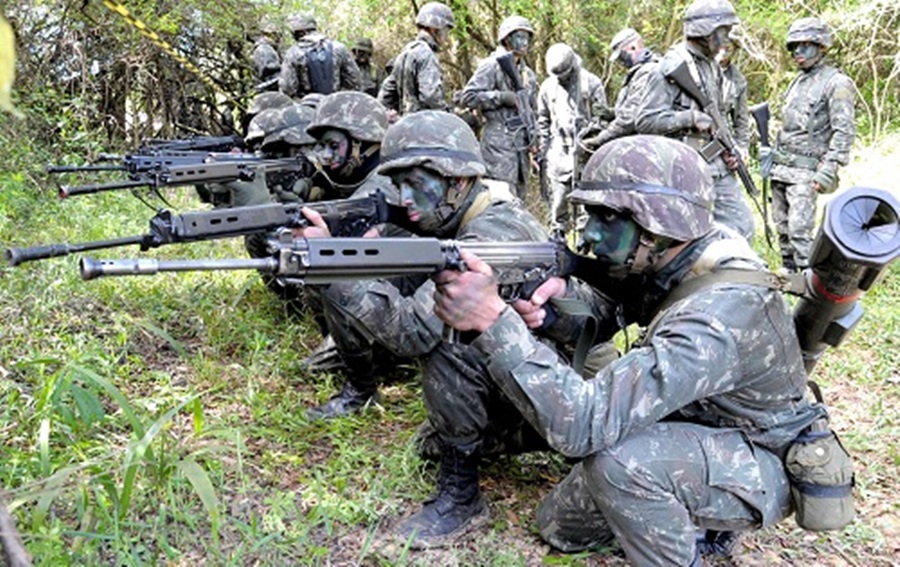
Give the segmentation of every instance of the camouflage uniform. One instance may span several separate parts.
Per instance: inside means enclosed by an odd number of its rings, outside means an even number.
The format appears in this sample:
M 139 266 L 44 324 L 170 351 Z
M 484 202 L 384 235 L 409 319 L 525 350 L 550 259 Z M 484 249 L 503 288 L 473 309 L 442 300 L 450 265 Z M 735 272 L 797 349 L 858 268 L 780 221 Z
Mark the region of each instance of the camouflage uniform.
M 387 109 L 397 111 L 401 116 L 421 110 L 434 109 L 444 109 L 448 106 L 445 98 L 440 63 L 436 54 L 440 48 L 428 32 L 420 29 L 415 40 L 407 44 L 395 58 L 391 71 L 381 86 L 377 98 Z
M 569 214 L 566 196 L 572 191 L 576 173 L 576 134 L 593 119 L 594 108 L 606 108 L 607 101 L 603 84 L 597 76 L 581 67 L 580 60 L 568 46 L 556 44 L 551 50 L 558 46 L 567 48 L 573 58 L 572 64 L 577 66 L 578 78 L 565 84 L 552 72 L 541 85 L 538 97 L 538 116 L 537 120 L 539 133 L 541 162 L 549 186 L 551 198 L 550 208 L 551 220 L 550 225 L 551 231 L 567 231 L 569 227 Z M 551 53 L 548 49 L 548 62 Z
M 540 534 L 555 547 L 570 553 L 619 541 L 630 563 L 638 565 L 694 565 L 696 529 L 745 530 L 771 525 L 787 516 L 791 509 L 789 484 L 781 459 L 788 445 L 803 429 L 827 414 L 821 404 L 810 404 L 806 397 L 806 376 L 788 304 L 778 292 L 754 284 L 720 281 L 675 301 L 657 313 L 666 297 L 683 281 L 722 268 L 762 272 L 766 266 L 737 234 L 716 228 L 711 219 L 712 184 L 701 158 L 677 142 L 655 137 L 637 136 L 617 140 L 601 147 L 588 164 L 582 178 L 602 185 L 594 188 L 587 184 L 572 194 L 573 201 L 629 212 L 646 234 L 689 244 L 667 263 L 621 282 L 618 302 L 593 300 L 603 329 L 609 334 L 618 327 L 614 320 L 619 309 L 626 321 L 649 326 L 645 336 L 632 350 L 587 381 L 559 360 L 556 354 L 535 339 L 514 310 L 507 308 L 493 325 L 470 344 L 485 356 L 492 379 L 554 448 L 569 457 L 585 459 L 544 499 L 537 513 Z M 563 337 L 582 324 L 562 315 L 549 331 Z
M 262 37 L 256 41 L 251 57 L 253 66 L 255 79 L 257 84 L 261 84 L 278 75 L 281 69 L 281 59 L 276 48 L 268 38 Z M 271 85 L 267 90 L 277 90 L 277 82 Z
M 309 18 L 300 18 L 296 21 L 292 21 L 292 27 L 295 32 L 307 32 L 285 54 L 281 69 L 279 84 L 280 91 L 297 100 L 311 92 L 318 92 L 328 94 L 342 90 L 360 90 L 359 70 L 351 53 L 343 43 L 330 39 L 316 31 L 316 23 Z M 317 87 L 313 82 L 316 69 L 320 70 L 323 83 Z
M 482 60 L 462 91 L 460 102 L 466 108 L 480 110 L 485 120 L 481 134 L 481 147 L 487 169 L 487 177 L 507 182 L 514 188 L 518 197 L 524 199 L 531 170 L 531 160 L 525 131 L 522 127 L 510 132 L 508 122 L 520 115 L 514 99 L 512 106 L 503 100 L 503 93 L 515 93 L 516 89 L 512 81 L 502 69 L 496 59 L 511 53 L 502 43 L 506 37 L 502 35 L 498 39 L 499 46 L 492 54 Z M 519 56 L 516 68 L 521 86 L 527 91 L 532 116 L 536 110 L 537 82 L 535 73 L 528 65 L 524 57 Z M 520 18 L 520 28 L 530 32 L 530 26 L 524 18 Z M 508 36 L 515 28 L 501 31 Z
M 785 266 L 802 269 L 808 264 L 815 218 L 817 192 L 811 186 L 812 182 L 818 182 L 822 192 L 831 193 L 838 187 L 838 167 L 847 164 L 856 133 L 855 118 L 855 87 L 851 78 L 820 59 L 812 68 L 801 70 L 784 95 L 782 128 L 776 139 L 774 154 L 774 164 L 771 170 L 773 211 L 773 217 L 779 237 Z M 811 41 L 826 48 L 831 45 L 831 37 L 824 23 L 816 19 L 808 18 L 794 23 L 788 36 L 788 42 Z
M 401 116 L 418 111 L 431 109 L 444 110 L 448 108 L 444 90 L 440 63 L 436 54 L 441 48 L 436 38 L 453 28 L 455 24 L 454 16 L 449 7 L 439 2 L 428 2 L 421 7 L 416 16 L 416 24 L 419 30 L 416 39 L 406 45 L 399 54 L 389 62 L 390 70 L 378 93 L 378 100 L 390 111 L 394 111 Z
M 695 81 L 724 118 L 724 106 L 721 88 L 721 70 L 714 58 L 706 56 L 693 42 L 685 41 L 672 47 L 660 61 L 653 72 L 649 73 L 643 95 L 635 111 L 635 126 L 638 133 L 663 135 L 678 139 L 699 150 L 711 140 L 710 134 L 694 130 L 695 115 L 703 110 L 697 102 L 675 84 L 667 80 L 665 73 L 675 69 L 682 61 L 686 61 Z M 735 174 L 727 166 L 721 154 L 709 164 L 715 183 L 716 200 L 714 212 L 716 221 L 736 230 L 750 241 L 755 233 L 753 214 L 743 197 L 743 190 Z M 686 32 L 703 13 L 721 13 L 726 3 L 731 15 L 712 25 L 731 25 L 739 22 L 728 0 L 695 0 L 686 13 L 685 19 L 686 37 L 698 37 Z
M 617 96 L 615 104 L 615 117 L 597 137 L 592 140 L 591 144 L 594 148 L 598 148 L 609 141 L 636 133 L 635 124 L 635 112 L 646 88 L 648 74 L 654 69 L 659 60 L 659 55 L 648 51 L 646 58 L 628 69 L 624 82 Z
M 513 424 L 519 429 L 524 420 L 497 393 L 488 391 L 489 380 L 484 356 L 464 344 L 442 342 L 442 324 L 433 312 L 434 282 L 419 277 L 411 294 L 393 281 L 381 280 L 369 282 L 331 284 L 324 294 L 330 305 L 345 317 L 359 334 L 400 356 L 414 357 L 423 360 L 423 391 L 430 418 L 444 446 L 442 457 L 438 495 L 399 529 L 404 538 L 413 536 L 412 547 L 426 547 L 443 541 L 445 522 L 449 522 L 453 532 L 470 529 L 486 518 L 486 509 L 478 487 L 478 452 L 486 434 Z M 460 118 L 444 112 L 423 111 L 402 119 L 388 131 L 383 148 L 381 172 L 391 173 L 413 167 L 422 167 L 446 177 L 471 179 L 472 184 L 458 204 L 450 207 L 445 223 L 428 235 L 465 241 L 544 241 L 547 236 L 540 223 L 511 194 L 506 184 L 492 181 L 490 189 L 478 179 L 485 170 L 474 135 Z
M 380 78 L 376 76 L 371 65 L 371 57 L 373 50 L 373 45 L 371 40 L 366 38 L 360 38 L 354 45 L 352 50 L 358 67 L 360 72 L 360 89 L 361 91 L 374 97 L 378 96 L 380 82 Z M 364 59 L 358 56 L 363 52 L 369 56 Z

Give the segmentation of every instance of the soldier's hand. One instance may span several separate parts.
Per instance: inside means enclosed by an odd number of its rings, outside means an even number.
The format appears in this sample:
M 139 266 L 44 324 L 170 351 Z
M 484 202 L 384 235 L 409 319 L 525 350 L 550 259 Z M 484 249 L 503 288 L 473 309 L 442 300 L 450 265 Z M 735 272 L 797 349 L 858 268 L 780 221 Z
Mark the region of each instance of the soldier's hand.
M 713 118 L 708 114 L 701 111 L 692 111 L 693 128 L 701 132 L 708 132 L 712 130 L 713 126 Z
M 737 157 L 729 152 L 725 151 L 722 155 L 723 159 L 730 170 L 734 170 L 738 169 L 739 165 L 739 161 Z
M 301 212 L 309 222 L 309 226 L 302 228 L 292 228 L 291 230 L 295 237 L 310 238 L 316 238 L 331 237 L 330 231 L 326 223 L 320 213 L 308 207 L 302 207 Z
M 533 329 L 541 327 L 546 316 L 546 311 L 543 306 L 553 297 L 561 297 L 565 294 L 567 287 L 566 281 L 558 277 L 551 277 L 540 285 L 535 291 L 530 298 L 526 300 L 520 299 L 515 301 L 512 306 L 517 313 L 519 313 L 523 320 L 529 328 Z
M 388 109 L 387 114 L 388 123 L 391 124 L 395 123 L 400 117 L 399 112 L 393 109 Z
M 498 101 L 501 106 L 511 107 L 515 107 L 517 104 L 517 100 L 516 93 L 512 91 L 502 91 L 498 93 Z
M 436 285 L 434 296 L 434 312 L 443 322 L 460 331 L 472 331 L 483 332 L 496 322 L 506 305 L 499 295 L 496 280 L 490 267 L 470 251 L 461 250 L 461 258 L 469 269 L 465 271 L 445 270 L 435 274 L 432 278 Z

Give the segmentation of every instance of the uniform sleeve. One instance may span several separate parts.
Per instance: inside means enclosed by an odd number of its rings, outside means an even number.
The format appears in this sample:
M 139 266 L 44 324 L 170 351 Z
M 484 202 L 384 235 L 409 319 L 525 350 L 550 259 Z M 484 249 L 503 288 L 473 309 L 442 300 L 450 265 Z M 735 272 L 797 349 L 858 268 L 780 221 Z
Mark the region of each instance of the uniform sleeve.
M 298 91 L 299 85 L 299 81 L 296 70 L 295 63 L 298 55 L 298 51 L 292 47 L 286 54 L 281 69 L 281 74 L 279 80 L 279 90 L 288 96 L 293 97 Z
M 498 97 L 502 90 L 498 90 L 496 76 L 498 68 L 495 57 L 489 57 L 481 62 L 473 75 L 466 84 L 461 95 L 461 102 L 464 107 L 483 110 L 492 110 L 502 107 Z
M 419 101 L 422 109 L 446 110 L 447 103 L 444 97 L 443 82 L 439 60 L 435 54 L 429 50 L 426 56 L 417 62 L 417 80 Z
M 537 99 L 537 126 L 539 138 L 539 146 L 542 154 L 546 152 L 549 145 L 551 130 L 552 120 L 549 97 L 550 84 L 549 86 L 550 79 L 546 79 L 541 85 Z
M 648 426 L 692 402 L 729 389 L 740 378 L 738 349 L 732 333 L 716 320 L 702 313 L 681 313 L 666 317 L 657 328 L 648 345 L 631 351 L 603 369 L 593 379 L 585 380 L 570 367 L 560 361 L 553 351 L 535 339 L 515 312 L 508 307 L 494 325 L 478 337 L 472 344 L 488 357 L 488 366 L 491 377 L 554 449 L 569 457 L 582 457 L 615 445 L 632 432 Z
M 598 77 L 594 76 L 590 80 L 589 99 L 589 107 L 592 117 L 597 117 L 603 120 L 609 120 L 611 112 L 603 83 Z
M 336 45 L 336 50 L 339 54 L 340 60 L 340 90 L 361 90 L 361 84 L 360 71 L 351 53 L 343 44 Z
M 644 134 L 668 135 L 692 126 L 692 116 L 690 111 L 684 110 L 674 110 L 673 103 L 677 92 L 672 90 L 679 87 L 670 84 L 658 69 L 654 69 L 648 73 L 647 78 L 638 96 L 634 117 L 636 132 Z
M 828 103 L 829 117 L 832 134 L 826 154 L 822 157 L 824 162 L 832 162 L 836 169 L 837 164 L 846 165 L 849 161 L 849 155 L 856 137 L 855 110 L 855 87 L 851 80 L 844 74 L 838 74 L 832 82 L 828 94 Z
M 377 97 L 379 101 L 386 109 L 398 111 L 399 109 L 399 99 L 395 75 L 397 67 L 395 66 L 382 83 L 379 89 L 378 95 Z

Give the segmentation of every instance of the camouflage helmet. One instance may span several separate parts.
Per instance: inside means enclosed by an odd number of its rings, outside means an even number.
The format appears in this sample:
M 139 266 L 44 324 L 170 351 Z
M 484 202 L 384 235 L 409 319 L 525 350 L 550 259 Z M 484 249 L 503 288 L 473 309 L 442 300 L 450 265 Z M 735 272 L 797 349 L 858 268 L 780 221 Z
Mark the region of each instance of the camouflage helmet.
M 290 27 L 293 32 L 308 32 L 317 30 L 317 22 L 313 16 L 306 14 L 302 14 L 300 15 L 295 15 L 289 18 L 288 22 Z
M 306 94 L 300 99 L 299 104 L 313 109 L 316 109 L 321 101 L 325 98 L 324 94 L 315 92 L 311 92 Z
M 438 29 L 451 28 L 455 27 L 455 21 L 451 8 L 440 2 L 428 2 L 421 7 L 417 13 L 415 21 L 416 25 L 421 27 Z
M 639 33 L 634 28 L 625 28 L 616 33 L 611 40 L 610 45 L 611 54 L 608 61 L 613 61 L 618 60 L 622 47 L 641 37 Z
M 372 40 L 368 38 L 358 38 L 355 42 L 352 48 L 353 51 L 372 53 L 374 50 L 374 48 Z
M 247 114 L 253 117 L 257 115 L 264 110 L 281 108 L 289 105 L 293 102 L 290 97 L 283 93 L 275 91 L 276 92 L 267 92 L 261 93 L 255 96 L 247 110 Z
M 338 129 L 347 132 L 350 137 L 360 141 L 381 143 L 388 126 L 387 111 L 373 96 L 357 91 L 342 91 L 325 96 L 318 104 L 313 121 L 305 130 L 313 137 L 318 138 L 328 129 Z
M 525 31 L 534 36 L 534 30 L 529 20 L 521 16 L 513 15 L 504 19 L 499 26 L 497 42 L 502 43 L 510 35 L 516 31 Z
M 248 146 L 252 147 L 256 147 L 260 145 L 268 134 L 280 126 L 281 122 L 281 108 L 270 108 L 260 112 L 250 120 L 246 134 L 244 139 Z
M 443 111 L 426 110 L 407 115 L 390 127 L 382 143 L 380 174 L 389 175 L 396 170 L 419 166 L 433 170 L 444 176 L 451 177 L 474 177 L 486 174 L 487 170 L 483 160 L 480 146 L 474 132 L 459 116 Z
M 549 47 L 545 55 L 545 67 L 548 73 L 557 76 L 566 75 L 579 61 L 578 57 L 570 46 L 564 43 L 556 43 Z
M 729 0 L 694 0 L 686 9 L 683 20 L 683 32 L 685 37 L 704 37 L 712 34 L 716 28 L 723 26 L 732 26 L 738 24 L 740 21 L 733 6 Z
M 264 35 L 277 35 L 279 31 L 278 26 L 274 22 L 268 21 L 263 21 L 259 29 L 260 33 Z
M 277 110 L 278 115 L 272 127 L 262 141 L 262 148 L 272 143 L 283 142 L 292 146 L 311 145 L 316 143 L 316 139 L 309 135 L 306 131 L 307 126 L 311 123 L 316 111 L 309 107 L 295 104 Z
M 792 23 L 788 31 L 786 42 L 788 50 L 793 43 L 808 42 L 814 43 L 826 48 L 832 47 L 832 35 L 829 27 L 825 22 L 818 18 L 811 17 L 799 19 Z
M 714 224 L 712 210 L 714 198 L 713 181 L 707 165 L 700 154 L 682 142 L 660 136 L 636 135 L 614 140 L 602 146 L 586 164 L 581 180 L 569 197 L 570 202 L 587 206 L 599 205 L 621 212 L 627 210 L 638 225 L 652 234 L 680 241 L 692 240 L 709 232 Z

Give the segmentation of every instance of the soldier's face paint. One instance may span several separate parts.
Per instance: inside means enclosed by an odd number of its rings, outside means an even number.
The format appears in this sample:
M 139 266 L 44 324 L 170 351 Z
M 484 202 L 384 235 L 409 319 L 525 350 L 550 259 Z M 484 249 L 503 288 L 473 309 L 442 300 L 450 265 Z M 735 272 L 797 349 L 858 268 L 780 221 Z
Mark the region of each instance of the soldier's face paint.
M 730 44 L 729 34 L 731 30 L 732 26 L 719 26 L 706 38 L 706 47 L 708 51 L 707 55 L 714 57 L 720 52 L 723 47 Z
M 317 160 L 324 168 L 335 170 L 341 168 L 346 164 L 349 157 L 350 141 L 349 137 L 343 132 L 338 130 L 328 130 L 322 136 L 315 146 L 315 152 Z
M 790 45 L 790 52 L 795 62 L 800 69 L 807 69 L 813 66 L 821 57 L 820 45 L 810 42 L 799 42 Z
M 531 39 L 531 34 L 523 30 L 517 30 L 508 36 L 509 49 L 520 54 L 527 53 L 530 47 Z
M 609 275 L 616 278 L 623 278 L 628 275 L 640 242 L 641 229 L 628 215 L 603 207 L 588 207 L 589 218 L 582 234 L 582 241 L 578 248 L 580 252 L 591 252 L 609 271 Z
M 424 229 L 438 228 L 441 222 L 436 213 L 449 188 L 449 181 L 442 176 L 430 170 L 419 167 L 414 167 L 409 169 L 399 171 L 391 175 L 392 181 L 400 189 L 400 203 L 407 207 L 407 212 L 410 220 L 418 224 Z

